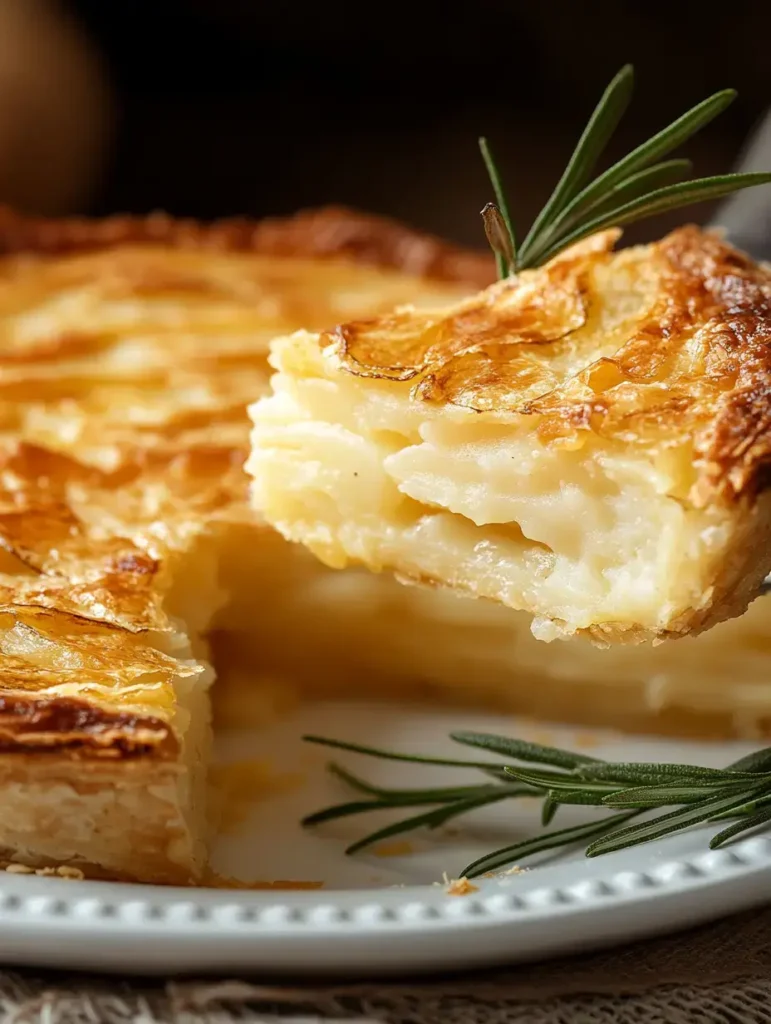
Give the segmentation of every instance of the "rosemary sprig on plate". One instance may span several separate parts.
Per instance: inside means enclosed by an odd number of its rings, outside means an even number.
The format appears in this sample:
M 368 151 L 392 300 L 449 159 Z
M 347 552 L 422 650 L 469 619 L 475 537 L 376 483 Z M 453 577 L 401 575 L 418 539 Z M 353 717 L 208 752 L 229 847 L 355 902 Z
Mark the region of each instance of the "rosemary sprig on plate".
M 619 227 L 668 210 L 717 199 L 744 188 L 771 182 L 770 173 L 737 173 L 687 180 L 692 168 L 688 159 L 664 159 L 722 112 L 736 97 L 735 90 L 725 89 L 705 99 L 596 177 L 591 177 L 631 100 L 634 80 L 632 65 L 625 65 L 608 86 L 593 113 L 555 189 L 519 247 L 500 177 L 486 138 L 478 141 L 496 199 L 482 210 L 486 236 L 495 253 L 500 278 L 544 264 L 562 250 L 589 235 L 608 227 Z
M 469 865 L 460 873 L 468 878 L 493 871 L 543 851 L 584 844 L 589 857 L 649 842 L 701 823 L 727 820 L 734 822 L 715 834 L 709 845 L 713 849 L 746 831 L 771 823 L 771 748 L 754 753 L 720 770 L 687 764 L 608 762 L 587 755 L 515 739 L 474 732 L 451 733 L 454 742 L 504 757 L 501 763 L 403 754 L 317 736 L 304 736 L 306 741 L 373 757 L 481 771 L 486 779 L 476 785 L 392 789 L 374 786 L 332 762 L 328 769 L 357 793 L 358 799 L 328 807 L 305 818 L 302 824 L 309 826 L 370 811 L 419 807 L 426 809 L 372 832 L 348 847 L 349 855 L 393 836 L 422 828 L 435 829 L 454 818 L 491 803 L 517 798 L 542 799 L 542 822 L 548 826 L 562 804 L 590 805 L 610 812 L 589 823 L 550 831 L 492 852 Z M 632 822 L 644 812 L 669 807 L 676 808 L 655 817 Z

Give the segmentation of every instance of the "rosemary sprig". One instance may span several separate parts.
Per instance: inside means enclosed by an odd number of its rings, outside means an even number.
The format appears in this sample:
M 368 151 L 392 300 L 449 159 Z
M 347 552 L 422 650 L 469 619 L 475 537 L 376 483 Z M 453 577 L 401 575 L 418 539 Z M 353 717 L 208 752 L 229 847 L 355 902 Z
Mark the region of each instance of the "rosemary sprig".
M 633 68 L 628 64 L 618 73 L 603 94 L 577 144 L 561 178 L 518 249 L 501 179 L 485 138 L 479 141 L 496 202 L 487 204 L 482 212 L 486 235 L 496 255 L 499 277 L 542 265 L 570 245 L 595 232 L 610 227 L 619 227 L 664 211 L 719 198 L 744 188 L 771 182 L 771 173 L 738 173 L 686 180 L 691 170 L 690 161 L 683 159 L 662 160 L 725 110 L 736 97 L 735 90 L 722 90 L 695 106 L 592 180 L 592 174 L 631 100 L 634 81 Z
M 351 854 L 392 836 L 422 828 L 436 829 L 451 819 L 493 803 L 516 798 L 542 799 L 542 824 L 547 827 L 562 804 L 594 806 L 613 813 L 581 825 L 546 832 L 495 851 L 470 864 L 460 873 L 471 878 L 541 852 L 586 843 L 586 856 L 594 856 L 646 843 L 699 824 L 733 819 L 733 823 L 714 835 L 709 846 L 714 849 L 744 832 L 771 824 L 771 748 L 753 753 L 721 769 L 685 764 L 660 763 L 608 762 L 580 753 L 486 733 L 456 732 L 450 736 L 457 743 L 503 757 L 502 763 L 403 754 L 317 736 L 305 736 L 306 741 L 373 757 L 481 771 L 487 780 L 477 785 L 390 789 L 373 785 L 332 762 L 329 771 L 365 798 L 328 807 L 305 818 L 303 824 L 309 826 L 365 812 L 412 807 L 431 807 L 370 833 L 348 847 Z M 676 808 L 656 817 L 629 824 L 633 818 L 653 809 Z

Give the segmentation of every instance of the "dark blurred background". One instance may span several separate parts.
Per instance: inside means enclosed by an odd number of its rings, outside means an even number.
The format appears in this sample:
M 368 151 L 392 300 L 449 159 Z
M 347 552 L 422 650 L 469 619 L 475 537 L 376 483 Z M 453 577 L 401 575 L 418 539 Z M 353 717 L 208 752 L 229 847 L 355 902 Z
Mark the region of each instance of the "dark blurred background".
M 604 86 L 623 63 L 633 61 L 637 74 L 636 97 L 609 154 L 617 156 L 715 90 L 730 85 L 740 90 L 737 102 L 687 147 L 700 175 L 732 168 L 746 137 L 771 102 L 768 41 L 771 36 L 771 7 L 764 3 L 592 2 L 517 3 L 512 0 L 393 0 L 385 6 L 337 1 L 266 3 L 253 0 L 0 0 L 0 14 L 14 24 L 20 43 L 0 25 L 0 198 L 45 212 L 142 212 L 163 208 L 175 214 L 207 218 L 236 214 L 263 216 L 334 201 L 394 216 L 465 243 L 482 245 L 479 210 L 489 191 L 476 146 L 477 135 L 487 133 L 502 167 L 517 220 L 528 221 L 545 200 Z M 2 91 L 4 59 L 24 69 L 16 74 L 16 93 L 38 89 L 37 107 L 27 111 L 27 150 L 35 153 L 34 166 L 2 174 L 2 119 L 11 115 Z M 649 237 L 684 216 L 679 213 L 629 230 L 627 240 Z M 711 211 L 696 207 L 689 217 L 703 220 Z

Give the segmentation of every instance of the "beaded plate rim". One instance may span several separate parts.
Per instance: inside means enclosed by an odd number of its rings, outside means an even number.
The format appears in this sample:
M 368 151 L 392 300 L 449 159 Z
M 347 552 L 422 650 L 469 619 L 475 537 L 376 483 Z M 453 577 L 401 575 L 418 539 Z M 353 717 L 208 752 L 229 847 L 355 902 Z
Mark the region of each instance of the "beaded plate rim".
M 202 957 L 203 947 L 215 936 L 228 965 L 306 971 L 317 964 L 321 972 L 386 973 L 409 955 L 411 971 L 433 970 L 444 945 L 447 966 L 464 964 L 464 957 L 441 938 L 473 931 L 483 942 L 466 961 L 470 964 L 534 959 L 566 947 L 559 934 L 566 936 L 579 921 L 588 947 L 625 936 L 632 938 L 698 922 L 765 902 L 771 868 L 771 838 L 758 835 L 717 851 L 704 851 L 704 834 L 697 831 L 685 837 L 694 853 L 666 857 L 637 870 L 634 850 L 615 855 L 618 870 L 579 874 L 572 881 L 549 884 L 549 876 L 564 874 L 569 865 L 540 868 L 520 874 L 480 880 L 478 891 L 464 896 L 449 896 L 445 886 L 420 885 L 382 889 L 251 892 L 160 887 L 10 874 L 0 875 L 0 955 L 13 962 L 40 965 L 72 964 L 75 953 L 66 953 L 67 938 L 82 945 L 89 969 L 115 969 L 116 955 L 130 947 L 134 958 L 128 971 L 153 973 L 171 966 L 180 971 L 222 968 L 222 956 Z M 419 946 L 403 946 L 405 938 L 435 937 L 431 955 L 420 956 Z M 504 956 L 492 952 L 504 934 L 510 939 Z M 344 940 L 337 958 L 335 940 L 357 939 L 355 948 Z M 303 950 L 293 955 L 293 942 L 303 936 Z M 142 943 L 152 938 L 153 949 L 143 954 Z M 381 963 L 373 964 L 375 947 L 383 954 Z M 37 947 L 18 940 L 37 936 Z

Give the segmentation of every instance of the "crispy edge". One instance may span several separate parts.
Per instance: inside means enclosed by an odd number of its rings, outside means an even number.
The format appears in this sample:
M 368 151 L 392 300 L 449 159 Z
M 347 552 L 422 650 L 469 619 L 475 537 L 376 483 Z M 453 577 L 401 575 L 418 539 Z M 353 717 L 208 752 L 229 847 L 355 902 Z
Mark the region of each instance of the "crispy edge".
M 16 752 L 31 754 L 66 756 L 73 760 L 123 761 L 149 756 L 157 760 L 172 760 L 178 752 L 178 743 L 169 726 L 159 719 L 104 709 L 95 702 L 69 697 L 43 697 L 18 693 L 0 695 L 0 755 Z
M 324 258 L 346 258 L 355 263 L 398 270 L 413 276 L 451 282 L 466 282 L 473 288 L 485 287 L 496 279 L 493 260 L 485 254 L 471 251 L 387 218 L 361 213 L 347 208 L 332 206 L 301 211 L 291 217 L 256 220 L 232 218 L 205 223 L 189 219 L 177 219 L 159 211 L 146 216 L 118 215 L 102 219 L 75 218 L 53 219 L 25 216 L 7 207 L 0 207 L 0 255 L 52 255 L 106 249 L 129 244 L 150 244 L 182 249 L 246 252 L 287 257 Z
M 717 497 L 730 502 L 753 497 L 771 486 L 771 441 L 768 435 L 771 416 L 771 273 L 768 265 L 758 263 L 725 241 L 718 231 L 704 231 L 690 224 L 672 232 L 657 244 L 670 266 L 681 304 L 706 304 L 712 307 L 715 334 L 725 354 L 725 371 L 732 371 L 736 378 L 734 386 L 719 399 L 713 424 L 706 432 L 700 456 L 703 463 L 695 497 L 704 503 Z

